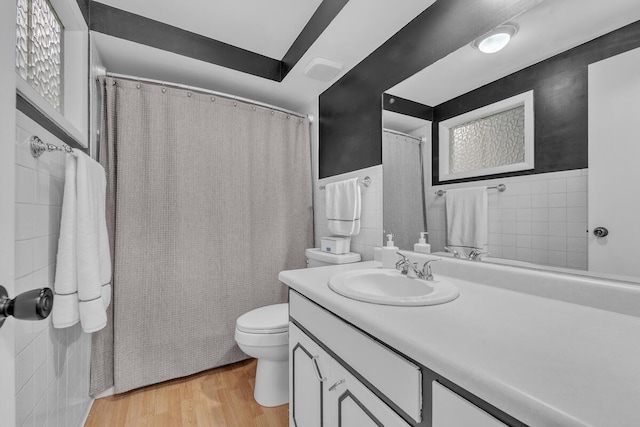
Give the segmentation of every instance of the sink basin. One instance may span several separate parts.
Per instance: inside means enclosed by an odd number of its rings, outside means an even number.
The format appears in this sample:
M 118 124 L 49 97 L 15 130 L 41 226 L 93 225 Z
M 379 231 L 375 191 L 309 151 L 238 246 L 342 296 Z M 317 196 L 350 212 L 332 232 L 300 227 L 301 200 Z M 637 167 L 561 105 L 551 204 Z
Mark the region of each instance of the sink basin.
M 360 301 L 384 305 L 405 306 L 421 306 L 441 304 L 454 300 L 460 294 L 455 285 L 443 279 L 439 280 L 429 281 L 408 277 L 393 269 L 363 269 L 336 274 L 329 279 L 329 287 L 335 292 L 346 297 Z

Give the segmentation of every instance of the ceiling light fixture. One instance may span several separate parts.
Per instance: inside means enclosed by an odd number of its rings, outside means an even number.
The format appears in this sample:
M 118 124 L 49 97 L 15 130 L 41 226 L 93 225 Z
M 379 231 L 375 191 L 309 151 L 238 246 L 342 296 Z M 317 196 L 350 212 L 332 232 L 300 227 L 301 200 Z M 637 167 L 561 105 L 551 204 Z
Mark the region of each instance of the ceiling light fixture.
M 513 24 L 505 24 L 498 27 L 486 34 L 476 39 L 472 44 L 473 47 L 484 53 L 494 53 L 499 51 L 504 48 L 518 31 L 518 27 Z

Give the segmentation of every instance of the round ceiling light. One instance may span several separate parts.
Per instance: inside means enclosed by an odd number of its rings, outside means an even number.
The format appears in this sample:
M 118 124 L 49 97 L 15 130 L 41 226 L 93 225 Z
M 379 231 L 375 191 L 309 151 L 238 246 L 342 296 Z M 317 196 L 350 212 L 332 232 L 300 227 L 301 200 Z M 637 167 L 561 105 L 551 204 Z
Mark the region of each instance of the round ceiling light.
M 513 36 L 517 33 L 518 29 L 514 24 L 506 24 L 500 26 L 486 34 L 480 37 L 473 42 L 473 47 L 474 47 L 484 53 L 494 53 L 499 51 L 507 45 Z

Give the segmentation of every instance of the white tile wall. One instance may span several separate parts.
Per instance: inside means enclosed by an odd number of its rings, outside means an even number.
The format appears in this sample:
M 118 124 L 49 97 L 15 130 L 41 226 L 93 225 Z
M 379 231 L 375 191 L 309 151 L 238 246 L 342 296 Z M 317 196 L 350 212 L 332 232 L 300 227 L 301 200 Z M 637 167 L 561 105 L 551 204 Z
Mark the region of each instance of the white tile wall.
M 33 322 L 16 320 L 15 327 L 16 377 L 15 382 L 16 404 L 16 425 L 33 427 L 52 426 L 79 426 L 83 421 L 92 401 L 88 394 L 89 382 L 90 336 L 81 332 L 80 325 L 65 329 L 53 329 L 49 316 L 48 320 Z M 37 161 L 31 156 L 27 141 L 34 133 L 44 141 L 59 145 L 60 141 L 18 111 L 17 115 L 16 150 L 16 254 L 15 263 L 16 293 L 39 287 L 53 287 L 64 178 L 64 158 L 62 153 L 46 153 Z
M 382 245 L 383 238 L 382 217 L 383 188 L 382 165 L 372 167 L 315 181 L 314 182 L 314 220 L 315 246 L 320 248 L 320 238 L 331 235 L 327 225 L 325 194 L 319 187 L 328 183 L 348 179 L 355 177 L 363 178 L 368 175 L 371 179 L 370 187 L 361 186 L 362 194 L 361 229 L 359 234 L 352 237 L 351 246 L 351 251 L 361 254 L 363 260 L 373 260 L 373 247 Z
M 357 235 L 352 237 L 351 251 L 361 254 L 363 260 L 373 260 L 373 248 L 382 245 L 383 237 L 383 223 L 382 214 L 383 192 L 382 165 L 372 167 L 319 180 L 318 154 L 319 128 L 316 121 L 311 127 L 312 163 L 314 202 L 314 225 L 315 247 L 320 247 L 320 238 L 331 235 L 328 229 L 325 207 L 325 193 L 318 187 L 328 183 L 356 177 L 363 178 L 368 175 L 371 179 L 371 184 L 368 188 L 362 187 L 361 232 Z M 306 108 L 313 117 L 319 117 L 319 108 L 316 100 Z
M 562 267 L 566 267 L 587 270 L 587 169 L 523 176 L 503 179 L 479 181 L 468 183 L 443 185 L 431 187 L 427 190 L 427 221 L 432 251 L 442 251 L 446 243 L 446 234 L 445 197 L 434 196 L 434 190 L 484 185 L 491 186 L 503 183 L 507 185 L 507 190 L 503 194 L 491 189 L 489 193 L 489 251 L 493 257 L 512 259 Z

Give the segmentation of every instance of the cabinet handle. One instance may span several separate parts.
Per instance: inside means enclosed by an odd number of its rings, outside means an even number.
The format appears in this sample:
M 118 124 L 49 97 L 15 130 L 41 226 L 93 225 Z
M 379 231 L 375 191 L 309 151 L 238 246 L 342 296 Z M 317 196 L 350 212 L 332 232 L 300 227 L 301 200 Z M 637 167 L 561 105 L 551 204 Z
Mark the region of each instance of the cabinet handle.
M 315 367 L 317 379 L 321 382 L 323 382 L 327 380 L 327 378 L 322 376 L 318 363 L 317 358 L 318 360 L 320 356 L 318 355 L 316 355 L 312 357 L 312 359 Z
M 345 379 L 341 379 L 335 383 L 330 387 L 329 387 L 328 391 L 333 391 L 340 385 L 344 383 L 345 383 Z

